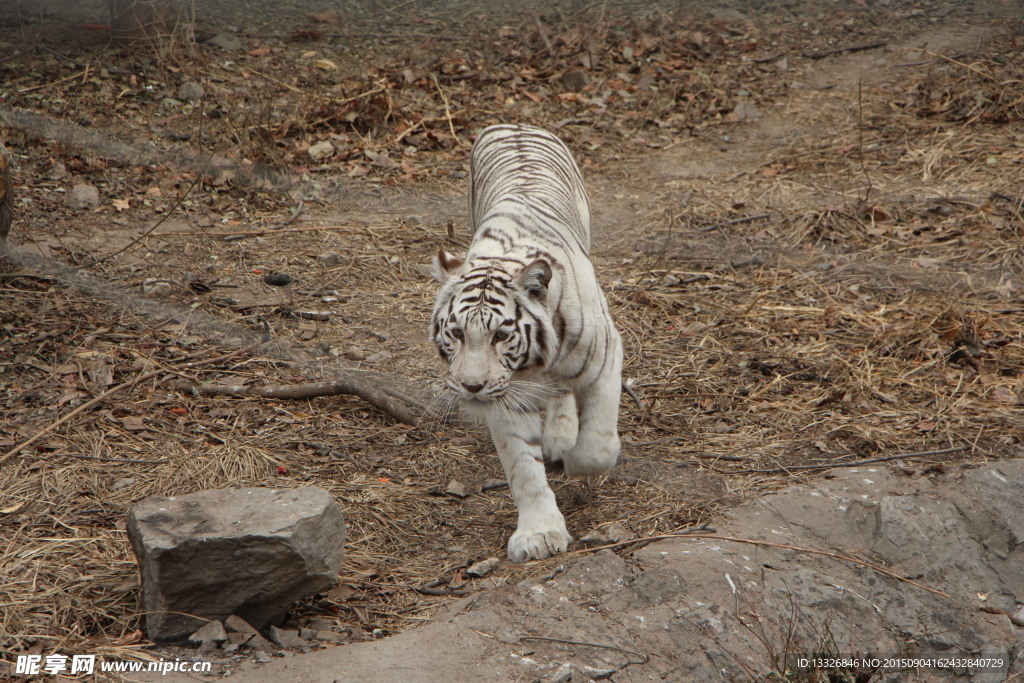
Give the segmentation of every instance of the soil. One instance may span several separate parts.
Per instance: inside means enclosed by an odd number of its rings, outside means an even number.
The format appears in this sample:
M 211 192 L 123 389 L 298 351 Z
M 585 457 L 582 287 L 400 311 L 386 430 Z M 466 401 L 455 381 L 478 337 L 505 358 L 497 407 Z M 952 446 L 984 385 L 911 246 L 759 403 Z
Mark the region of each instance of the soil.
M 351 540 L 339 588 L 295 608 L 294 626 L 316 622 L 354 641 L 376 641 L 420 626 L 459 596 L 427 596 L 416 590 L 433 581 L 477 593 L 552 573 L 564 559 L 512 565 L 462 586 L 465 566 L 503 551 L 516 515 L 506 490 L 485 485 L 503 476 L 485 432 L 436 417 L 410 428 L 352 396 L 293 401 L 197 397 L 173 388 L 182 379 L 231 385 L 315 381 L 346 371 L 380 379 L 429 404 L 443 372 L 424 334 L 435 288 L 422 268 L 440 245 L 456 251 L 468 242 L 465 163 L 474 132 L 494 121 L 522 121 L 551 127 L 578 153 L 595 209 L 595 261 L 627 344 L 626 375 L 641 401 L 622 403 L 623 460 L 612 475 L 590 485 L 549 473 L 574 537 L 617 523 L 639 538 L 684 531 L 789 485 L 819 481 L 825 472 L 886 458 L 911 480 L 1019 454 L 1023 424 L 1024 348 L 1021 331 L 1024 210 L 1022 23 L 1016 2 L 770 2 L 710 7 L 699 3 L 540 3 L 512 11 L 470 3 L 247 3 L 199 2 L 193 35 L 148 38 L 143 45 L 110 44 L 102 2 L 9 7 L 0 18 L 3 140 L 14 159 L 14 254 L 0 283 L 1 451 L 15 448 L 85 401 L 146 372 L 163 371 L 104 400 L 0 463 L 0 567 L 16 600 L 0 614 L 0 645 L 6 661 L 24 652 L 94 652 L 145 659 L 163 651 L 144 639 L 134 561 L 123 530 L 127 508 L 142 497 L 229 486 L 324 486 L 344 506 Z M 269 328 L 274 342 L 197 370 L 185 365 L 248 346 Z M 97 207 L 69 208 L 64 198 L 82 182 L 100 189 Z M 614 551 L 634 567 L 644 550 L 627 544 Z M 199 83 L 205 94 L 193 102 L 181 93 L 184 82 Z M 444 494 L 453 479 L 468 486 L 466 498 Z M 853 539 L 829 538 L 830 548 L 857 551 Z M 223 33 L 242 41 L 237 51 L 217 46 Z M 273 273 L 294 278 L 284 287 L 264 282 Z

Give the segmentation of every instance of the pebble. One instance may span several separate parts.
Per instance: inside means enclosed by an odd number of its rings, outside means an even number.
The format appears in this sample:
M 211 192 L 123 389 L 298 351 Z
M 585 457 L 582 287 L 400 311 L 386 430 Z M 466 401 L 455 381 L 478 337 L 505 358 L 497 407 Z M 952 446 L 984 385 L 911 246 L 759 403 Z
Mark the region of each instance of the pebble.
M 269 635 L 272 642 L 283 648 L 296 648 L 308 645 L 307 640 L 302 638 L 299 631 L 281 628 L 271 625 L 269 629 Z
M 393 354 L 387 351 L 380 351 L 369 356 L 365 359 L 367 363 L 377 363 L 384 360 L 390 358 Z
M 327 253 L 321 254 L 316 258 L 322 266 L 330 268 L 331 267 L 336 267 L 342 263 L 342 256 L 336 252 L 329 252 Z
M 230 52 L 240 51 L 243 47 L 242 41 L 234 35 L 229 33 L 220 33 L 206 41 Z
M 94 186 L 87 184 L 76 184 L 71 189 L 66 198 L 66 202 L 69 207 L 77 209 L 87 209 L 92 210 L 98 208 L 100 204 L 98 189 Z
M 362 361 L 366 360 L 368 355 L 366 351 L 360 348 L 356 347 L 344 352 L 344 357 L 349 360 L 356 361 Z
M 307 154 L 315 161 L 322 161 L 327 159 L 334 155 L 335 149 L 331 142 L 326 140 L 323 140 L 313 145 L 308 149 Z
M 170 295 L 173 289 L 172 284 L 164 280 L 150 278 L 145 280 L 142 284 L 142 291 L 144 296 L 151 299 L 162 298 Z
M 228 641 L 228 635 L 222 622 L 215 620 L 209 622 L 188 637 L 189 642 L 196 643 L 207 647 Z
M 464 498 L 468 496 L 467 486 L 463 483 L 457 480 L 452 480 L 448 485 L 445 491 L 446 494 L 460 498 Z
M 178 88 L 177 95 L 178 99 L 194 103 L 201 101 L 205 95 L 205 91 L 203 87 L 194 81 L 186 81 Z
M 480 578 L 484 577 L 491 573 L 500 562 L 500 558 L 495 557 L 491 557 L 475 563 L 468 567 L 465 573 L 470 576 Z
M 264 276 L 263 281 L 267 284 L 273 286 L 284 286 L 289 284 L 295 280 L 292 276 L 282 273 L 275 273 L 273 274 L 268 274 Z

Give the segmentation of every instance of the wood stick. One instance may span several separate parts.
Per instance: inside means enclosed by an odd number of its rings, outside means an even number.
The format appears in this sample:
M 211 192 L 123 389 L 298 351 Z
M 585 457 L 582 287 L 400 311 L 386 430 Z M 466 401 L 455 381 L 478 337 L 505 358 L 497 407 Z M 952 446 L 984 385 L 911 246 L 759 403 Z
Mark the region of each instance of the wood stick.
M 789 467 L 783 467 L 760 469 L 750 469 L 729 471 L 725 470 L 714 470 L 724 474 L 778 474 L 796 471 L 809 471 L 851 467 L 917 457 L 923 457 L 947 454 L 969 450 L 973 447 L 967 445 L 943 449 L 922 451 L 886 456 L 843 463 L 826 463 L 811 465 L 796 465 Z
M 337 395 L 356 395 L 401 422 L 414 427 L 419 423 L 420 417 L 406 406 L 401 394 L 387 388 L 351 377 L 341 376 L 332 381 L 286 385 L 244 386 L 222 386 L 210 384 L 194 384 L 186 382 L 177 382 L 172 386 L 177 390 L 205 396 L 224 396 L 272 398 L 291 400 L 312 398 Z
M 810 59 L 819 59 L 838 54 L 861 51 L 883 47 L 888 43 L 879 41 L 870 43 L 812 52 L 804 52 L 803 56 Z

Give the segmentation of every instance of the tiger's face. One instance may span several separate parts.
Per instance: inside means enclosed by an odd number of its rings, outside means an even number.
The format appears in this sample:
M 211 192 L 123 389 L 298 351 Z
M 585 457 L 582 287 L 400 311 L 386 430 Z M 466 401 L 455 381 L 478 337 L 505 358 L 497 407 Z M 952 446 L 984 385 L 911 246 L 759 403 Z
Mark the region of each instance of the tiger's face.
M 432 339 L 440 355 L 450 365 L 446 385 L 458 398 L 471 403 L 487 403 L 498 401 L 509 393 L 515 373 L 545 366 L 556 340 L 547 305 L 547 290 L 552 268 L 541 258 L 525 266 L 517 262 L 482 259 L 467 263 L 441 250 L 435 260 L 435 275 L 442 283 L 432 317 Z

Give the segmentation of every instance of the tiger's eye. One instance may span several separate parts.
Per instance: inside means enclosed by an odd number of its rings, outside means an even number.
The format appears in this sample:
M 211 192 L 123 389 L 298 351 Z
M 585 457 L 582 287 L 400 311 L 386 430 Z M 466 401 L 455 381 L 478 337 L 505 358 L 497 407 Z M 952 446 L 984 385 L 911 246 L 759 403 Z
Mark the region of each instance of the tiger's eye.
M 453 328 L 450 332 L 451 336 L 460 341 L 464 340 L 464 335 L 463 331 L 459 328 Z
M 493 341 L 496 343 L 502 342 L 507 340 L 511 335 L 509 331 L 504 329 L 500 329 L 494 332 Z

